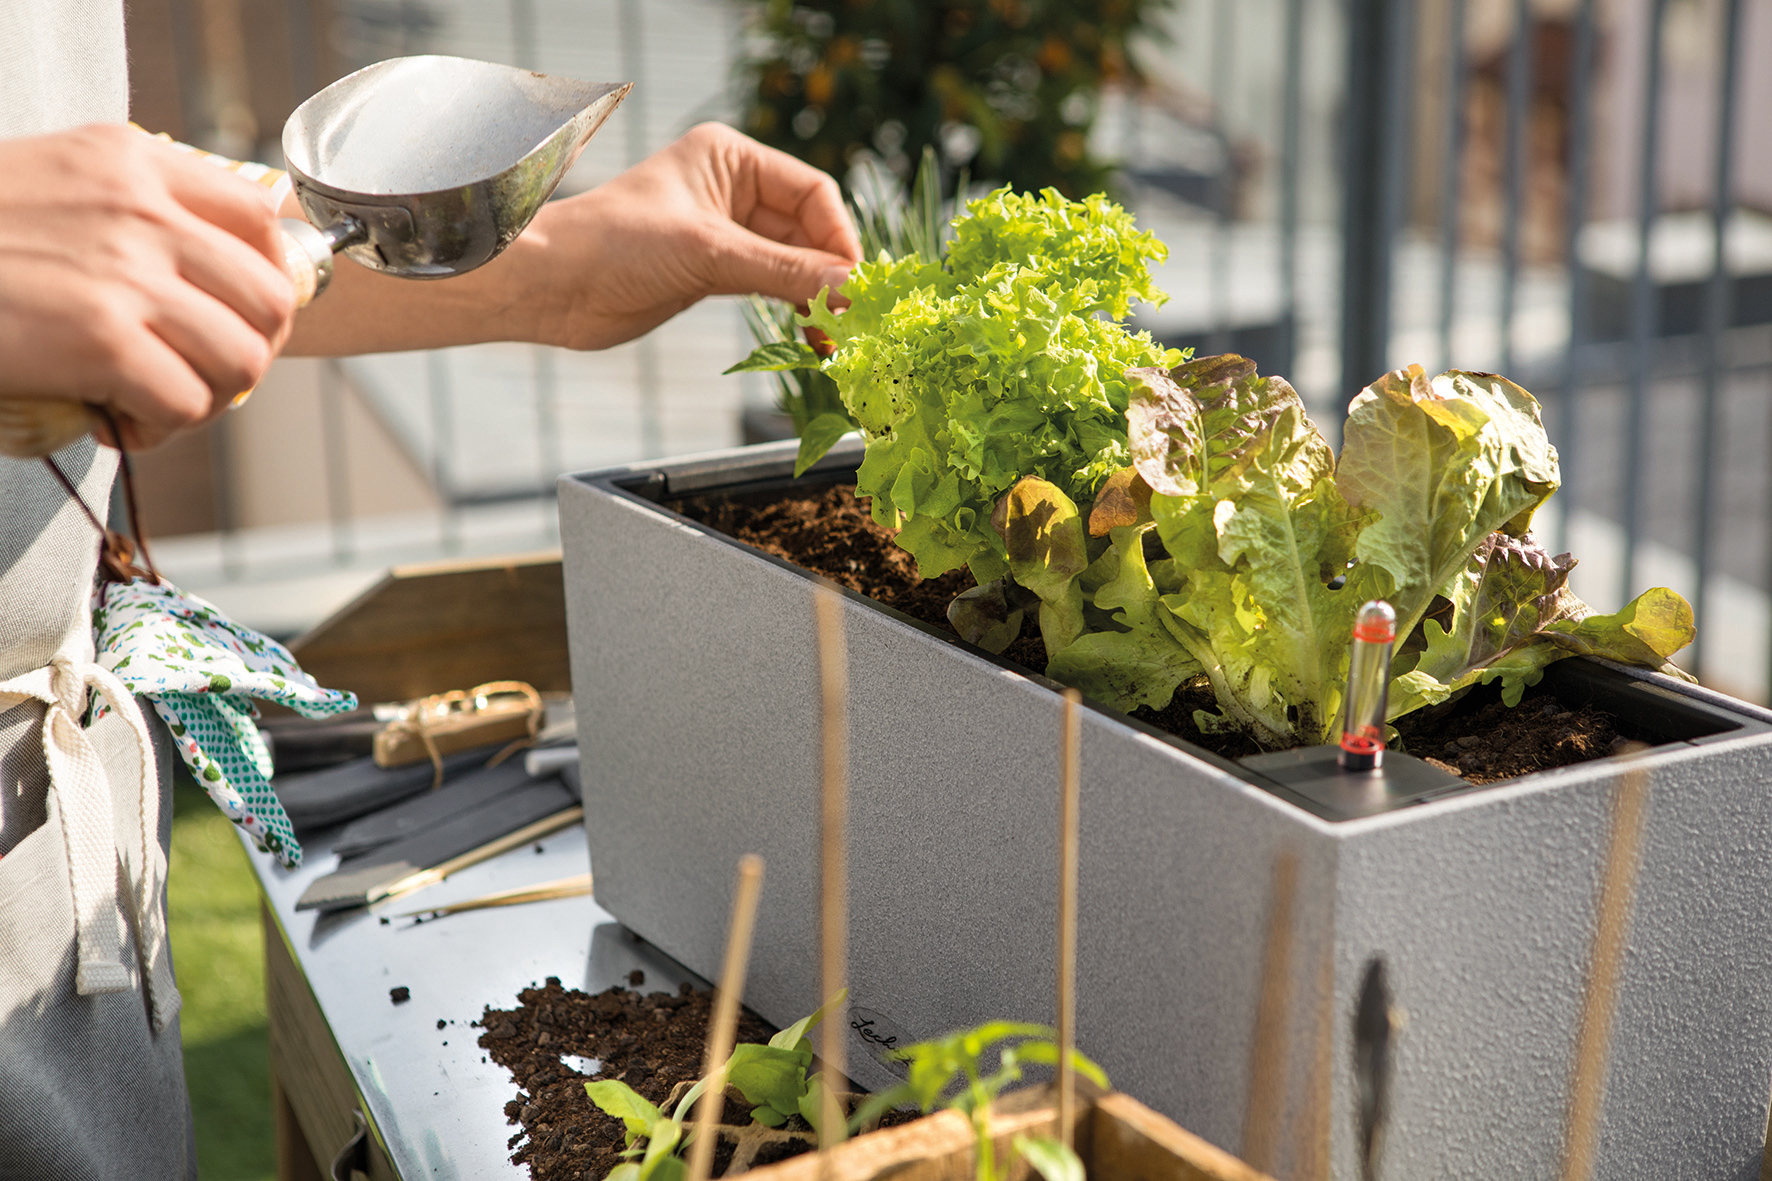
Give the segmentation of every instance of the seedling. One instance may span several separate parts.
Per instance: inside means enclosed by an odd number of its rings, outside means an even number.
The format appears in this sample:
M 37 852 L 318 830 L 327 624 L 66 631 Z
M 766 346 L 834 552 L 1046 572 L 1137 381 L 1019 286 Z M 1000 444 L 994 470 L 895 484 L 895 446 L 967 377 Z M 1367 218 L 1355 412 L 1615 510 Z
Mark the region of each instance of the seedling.
M 977 1142 L 975 1165 L 977 1181 L 995 1181 L 1001 1173 L 991 1145 L 988 1120 L 990 1104 L 1010 1085 L 1022 1079 L 1024 1065 L 1056 1065 L 1061 1057 L 1054 1030 L 1043 1025 L 998 1021 L 894 1051 L 892 1056 L 908 1063 L 907 1081 L 869 1097 L 850 1120 L 852 1130 L 894 1108 L 911 1102 L 927 1115 L 939 1105 L 959 1111 L 971 1121 Z M 1083 1176 L 1083 1166 L 1072 1151 L 1056 1138 L 1016 1137 L 1015 1148 L 1050 1181 L 1070 1181 Z M 1103 1070 L 1075 1049 L 1069 1055 L 1072 1068 L 1103 1089 L 1109 1086 Z M 983 1073 L 983 1058 L 996 1048 L 999 1062 L 991 1073 Z M 944 1104 L 943 1095 L 953 1094 Z
M 684 1121 L 689 1106 L 679 1105 L 677 1116 L 668 1117 L 625 1083 L 617 1080 L 595 1080 L 585 1084 L 586 1093 L 600 1109 L 623 1122 L 625 1129 L 625 1148 L 622 1156 L 630 1158 L 611 1171 L 606 1181 L 682 1181 L 686 1176 L 686 1164 L 677 1154 L 683 1141 Z

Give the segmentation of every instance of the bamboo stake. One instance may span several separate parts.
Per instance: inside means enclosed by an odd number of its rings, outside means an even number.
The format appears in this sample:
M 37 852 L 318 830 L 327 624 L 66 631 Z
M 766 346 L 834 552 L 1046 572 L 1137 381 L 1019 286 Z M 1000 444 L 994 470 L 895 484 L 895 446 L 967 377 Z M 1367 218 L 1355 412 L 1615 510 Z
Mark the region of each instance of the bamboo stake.
M 1612 804 L 1612 824 L 1598 904 L 1590 968 L 1584 990 L 1566 1127 L 1562 1181 L 1588 1181 L 1592 1170 L 1610 1041 L 1631 906 L 1640 859 L 1649 788 L 1648 769 L 1638 766 L 1627 770 Z
M 1275 1167 L 1284 1094 L 1288 1004 L 1291 980 L 1291 943 L 1297 859 L 1289 850 L 1279 854 L 1274 864 L 1272 897 L 1269 906 L 1261 985 L 1251 1055 L 1250 1076 L 1243 1141 L 1243 1158 L 1259 1172 L 1272 1173 Z
M 740 1001 L 746 975 L 764 866 L 763 858 L 747 853 L 739 861 L 732 915 L 719 988 L 704 1053 L 704 1077 L 710 1080 L 697 1105 L 696 1137 L 691 1149 L 689 1174 L 691 1181 L 707 1181 L 711 1171 L 716 1135 L 722 1117 L 727 1068 L 734 1046 Z
M 1064 690 L 1061 723 L 1060 883 L 1057 981 L 1058 1095 L 1059 1140 L 1068 1148 L 1074 1147 L 1075 1081 L 1072 1058 L 1075 1040 L 1075 990 L 1079 856 L 1080 782 L 1080 693 L 1074 688 Z
M 846 975 L 847 924 L 846 801 L 847 738 L 846 719 L 847 669 L 841 595 L 833 584 L 821 580 L 814 593 L 820 672 L 823 767 L 821 819 L 821 996 L 832 999 L 844 986 Z M 828 1170 L 828 1149 L 846 1139 L 845 1117 L 838 1097 L 846 1075 L 844 1014 L 830 1011 L 820 1026 L 820 1049 L 824 1078 L 821 1101 L 821 1175 Z

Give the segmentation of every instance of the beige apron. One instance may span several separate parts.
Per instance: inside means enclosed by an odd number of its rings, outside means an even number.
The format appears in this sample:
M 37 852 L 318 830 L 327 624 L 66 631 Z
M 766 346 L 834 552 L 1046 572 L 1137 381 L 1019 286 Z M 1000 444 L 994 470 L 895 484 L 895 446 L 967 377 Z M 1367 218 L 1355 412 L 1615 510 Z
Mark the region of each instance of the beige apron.
M 87 603 L 97 549 L 92 526 L 40 466 L 0 460 L 0 724 L 0 1180 L 188 1179 L 197 1175 L 170 963 L 164 935 L 164 865 L 170 833 L 170 748 L 156 722 L 147 730 L 133 699 L 88 731 L 78 727 L 88 684 L 118 696 L 118 686 L 93 665 Z M 104 504 L 115 456 L 83 441 L 58 456 L 90 503 Z
M 89 606 L 99 540 L 89 522 L 42 466 L 0 458 L 0 1181 L 156 1181 L 196 1177 L 170 962 L 165 949 L 163 871 L 170 830 L 169 748 L 156 726 L 140 730 L 141 712 L 126 707 L 88 731 L 77 724 L 89 688 L 117 690 L 93 664 Z M 0 0 L 0 138 L 43 133 L 94 121 L 122 122 L 128 97 L 120 0 Z M 101 510 L 108 503 L 116 456 L 83 440 L 57 457 L 88 503 Z

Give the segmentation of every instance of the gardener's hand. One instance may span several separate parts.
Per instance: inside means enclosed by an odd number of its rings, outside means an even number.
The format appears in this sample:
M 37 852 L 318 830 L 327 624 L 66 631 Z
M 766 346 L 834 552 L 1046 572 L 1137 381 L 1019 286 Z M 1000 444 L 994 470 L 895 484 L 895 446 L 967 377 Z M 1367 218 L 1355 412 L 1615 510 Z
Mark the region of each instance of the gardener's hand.
M 459 278 L 436 284 L 410 283 L 340 264 L 331 290 L 302 314 L 291 351 L 353 352 L 516 338 L 589 350 L 636 338 L 707 295 L 757 292 L 803 305 L 823 287 L 839 287 L 861 250 L 835 181 L 825 173 L 720 124 L 703 124 L 622 175 L 589 192 L 544 206 L 533 223 L 500 258 Z
M 216 413 L 257 383 L 291 330 L 295 307 L 294 287 L 281 265 L 275 221 L 259 187 L 124 127 L 94 126 L 48 136 L 0 141 L 0 396 L 67 399 L 108 405 L 116 415 L 127 446 L 149 446 Z
M 823 287 L 839 287 L 861 250 L 835 181 L 824 173 L 718 123 L 697 126 L 673 144 L 599 188 L 548 210 L 535 227 L 569 270 L 563 319 L 548 335 L 574 348 L 597 348 L 642 334 L 707 295 L 759 293 L 803 305 Z

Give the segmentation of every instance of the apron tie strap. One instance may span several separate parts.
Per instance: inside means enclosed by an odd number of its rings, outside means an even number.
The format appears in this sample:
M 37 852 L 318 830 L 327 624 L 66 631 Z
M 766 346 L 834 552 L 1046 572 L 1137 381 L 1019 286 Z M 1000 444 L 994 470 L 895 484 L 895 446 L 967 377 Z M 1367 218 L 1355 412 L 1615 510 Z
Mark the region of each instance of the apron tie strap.
M 80 996 L 122 992 L 131 989 L 130 973 L 122 961 L 121 935 L 117 923 L 119 862 L 129 889 L 128 906 L 136 928 L 153 1026 L 162 1031 L 177 1013 L 181 1002 L 173 980 L 167 936 L 160 898 L 167 868 L 158 838 L 160 795 L 152 741 L 135 698 L 116 676 L 95 663 L 58 659 L 48 666 L 0 684 L 0 713 L 30 699 L 47 705 L 42 741 L 51 786 L 57 795 L 75 913 L 78 961 L 75 985 Z M 89 689 L 95 689 L 132 730 L 139 756 L 139 845 L 133 878 L 117 844 L 112 793 L 102 760 L 82 723 Z

